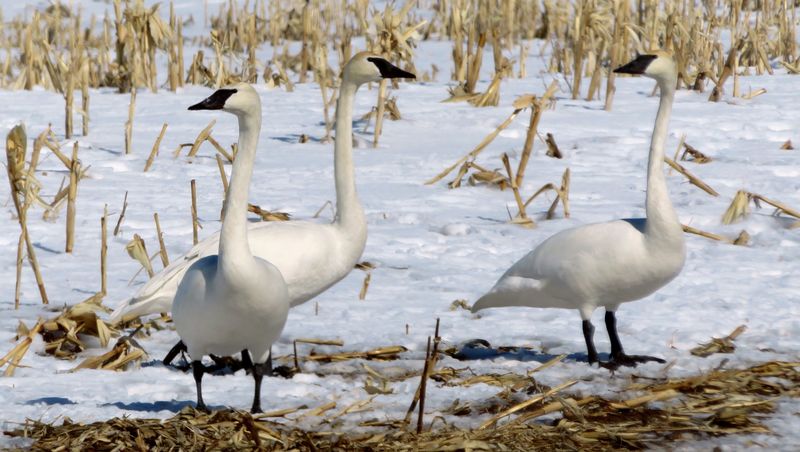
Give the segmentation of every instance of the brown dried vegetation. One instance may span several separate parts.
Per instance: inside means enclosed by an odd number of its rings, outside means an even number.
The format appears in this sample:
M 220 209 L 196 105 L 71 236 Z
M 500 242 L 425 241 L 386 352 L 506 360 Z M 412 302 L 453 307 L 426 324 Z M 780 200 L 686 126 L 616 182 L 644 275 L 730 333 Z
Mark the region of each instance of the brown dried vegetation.
M 363 433 L 342 433 L 323 426 L 343 413 L 366 409 L 369 399 L 337 412 L 333 402 L 314 408 L 302 407 L 253 417 L 249 413 L 226 410 L 205 414 L 188 407 L 167 420 L 118 418 L 86 424 L 65 419 L 60 426 L 33 420 L 5 434 L 34 439 L 32 450 L 54 450 L 58 448 L 93 450 L 167 450 L 191 444 L 197 449 L 276 450 L 533 450 L 562 450 L 566 447 L 590 451 L 617 449 L 635 450 L 658 447 L 668 441 L 675 445 L 700 438 L 746 433 L 768 433 L 769 429 L 760 422 L 775 409 L 775 400 L 781 396 L 796 397 L 800 394 L 800 363 L 770 362 L 744 369 L 715 370 L 693 377 L 630 383 L 628 389 L 643 395 L 619 400 L 565 393 L 570 381 L 556 388 L 533 387 L 533 397 L 520 400 L 532 380 L 529 376 L 501 377 L 503 392 L 481 407 L 470 407 L 455 401 L 447 411 L 457 415 L 468 415 L 475 411 L 497 413 L 480 429 L 464 430 L 445 424 L 416 433 L 401 420 L 366 420 L 361 423 Z M 302 430 L 285 421 L 267 421 L 268 417 L 279 418 L 304 409 L 300 416 L 321 417 L 320 424 L 312 430 Z M 464 370 L 452 370 L 451 384 L 471 384 L 475 377 L 460 377 Z M 540 417 L 558 415 L 555 420 L 541 422 Z

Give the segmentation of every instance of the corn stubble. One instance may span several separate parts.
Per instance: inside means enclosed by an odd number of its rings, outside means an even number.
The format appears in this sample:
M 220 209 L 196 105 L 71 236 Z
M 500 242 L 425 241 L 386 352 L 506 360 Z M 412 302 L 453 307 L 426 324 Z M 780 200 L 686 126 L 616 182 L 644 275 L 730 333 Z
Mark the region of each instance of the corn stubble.
M 468 369 L 440 368 L 430 373 L 429 378 L 442 385 L 458 388 L 481 383 L 497 387 L 501 391 L 484 401 L 466 404 L 456 400 L 441 412 L 455 416 L 489 415 L 483 425 L 473 430 L 460 429 L 444 423 L 434 429 L 405 428 L 403 420 L 363 418 L 372 409 L 371 398 L 358 401 L 337 411 L 335 401 L 312 407 L 302 406 L 254 416 L 242 411 L 220 410 L 208 415 L 188 407 L 167 420 L 120 418 L 86 424 L 66 420 L 59 426 L 33 420 L 5 434 L 33 438 L 35 451 L 65 446 L 71 448 L 94 449 L 112 443 L 121 448 L 142 449 L 181 447 L 190 437 L 194 447 L 307 449 L 432 450 L 562 450 L 566 446 L 589 451 L 623 447 L 633 449 L 659 447 L 667 438 L 677 446 L 704 437 L 746 433 L 769 433 L 762 420 L 775 410 L 777 397 L 797 395 L 795 387 L 800 383 L 799 363 L 774 361 L 746 368 L 734 369 L 714 369 L 700 375 L 677 379 L 631 380 L 627 388 L 638 396 L 627 398 L 608 398 L 571 392 L 572 380 L 551 387 L 535 382 L 535 375 L 497 374 L 475 375 Z M 379 432 L 349 433 L 335 432 L 334 427 L 341 416 L 358 412 L 361 427 L 382 428 Z M 381 390 L 382 382 L 397 380 L 364 368 L 377 390 Z M 311 431 L 295 427 L 291 421 L 300 419 L 314 427 Z M 541 416 L 560 414 L 558 421 L 545 423 L 538 421 Z M 562 357 L 556 357 L 549 365 L 557 364 Z M 269 418 L 285 418 L 275 422 Z
M 321 86 L 326 128 L 322 141 L 329 141 L 332 125 L 328 110 L 335 97 L 336 74 L 353 53 L 352 38 L 364 37 L 368 47 L 414 71 L 414 41 L 443 38 L 454 43 L 451 100 L 465 100 L 476 106 L 497 106 L 502 79 L 526 75 L 525 60 L 531 53 L 546 59 L 547 71 L 565 81 L 573 98 L 598 99 L 605 76 L 605 109 L 612 109 L 615 75 L 610 70 L 635 52 L 661 46 L 674 54 L 680 71 L 679 85 L 701 91 L 708 80 L 714 85 L 709 100 L 722 100 L 724 82 L 733 78 L 732 95 L 750 99 L 764 90 L 740 94 L 738 75 L 772 73 L 770 61 L 777 60 L 791 72 L 797 66 L 796 11 L 788 2 L 769 0 L 756 3 L 728 0 L 715 7 L 693 2 L 615 1 L 583 0 L 567 2 L 525 0 L 505 1 L 454 0 L 440 3 L 410 2 L 375 9 L 365 0 L 341 3 L 334 0 L 223 2 L 216 11 L 205 11 L 210 34 L 186 38 L 182 27 L 191 18 L 179 17 L 170 3 L 167 21 L 159 4 L 145 8 L 143 0 L 113 0 L 113 13 L 85 20 L 79 12 L 60 4 L 35 13 L 28 19 L 14 18 L 0 35 L 8 56 L 0 67 L 0 87 L 31 89 L 38 84 L 65 96 L 65 128 L 68 138 L 72 133 L 73 90 L 81 89 L 83 133 L 89 133 L 89 89 L 110 86 L 131 95 L 131 109 L 125 132 L 127 153 L 133 152 L 131 141 L 136 86 L 157 90 L 158 66 L 154 63 L 160 54 L 167 58 L 167 88 L 174 91 L 187 82 L 215 87 L 241 80 L 254 82 L 260 74 L 267 83 L 291 91 L 293 83 L 313 81 Z M 386 82 L 379 85 L 373 146 L 378 144 L 385 111 L 393 120 L 401 117 L 396 98 L 386 96 Z M 476 169 L 469 182 L 512 187 L 500 171 L 478 167 L 472 158 L 461 163 L 461 177 Z M 195 155 L 201 143 L 207 141 L 229 162 L 235 158 L 205 129 L 191 146 L 190 155 Z M 483 92 L 477 91 L 487 45 L 491 48 L 495 70 Z M 269 61 L 259 61 L 254 50 L 268 42 L 275 50 Z M 184 45 L 200 46 L 187 69 L 183 66 Z M 339 70 L 329 68 L 327 54 L 332 49 L 338 56 Z M 163 128 L 145 166 L 149 170 L 163 134 Z M 720 36 L 730 31 L 733 45 L 725 51 Z M 551 139 L 547 141 L 548 156 L 561 154 Z M 526 166 L 519 165 L 515 183 L 519 189 Z M 288 49 L 290 40 L 302 43 L 297 54 Z M 713 195 L 713 190 L 690 177 L 691 181 Z M 12 58 L 12 49 L 20 50 L 20 58 Z M 524 42 L 539 39 L 533 47 Z M 431 78 L 426 71 L 420 78 Z
M 58 359 L 75 360 L 79 354 L 87 349 L 86 337 L 94 337 L 102 347 L 107 347 L 112 337 L 118 335 L 118 331 L 100 318 L 99 314 L 109 312 L 101 303 L 104 294 L 99 292 L 82 302 L 65 308 L 56 316 L 47 320 L 39 319 L 34 327 L 29 329 L 21 321 L 18 330 L 18 343 L 7 355 L 0 360 L 0 367 L 7 364 L 4 376 L 12 376 L 36 335 L 40 335 L 45 343 L 44 352 Z M 128 365 L 139 363 L 147 355 L 135 341 L 129 337 L 120 339 L 111 351 L 99 356 L 86 358 L 74 370 L 87 368 L 113 370 L 125 370 Z
M 421 40 L 445 40 L 453 43 L 450 101 L 466 101 L 476 107 L 498 106 L 503 79 L 527 77 L 526 60 L 543 58 L 549 78 L 563 81 L 571 97 L 603 101 L 605 110 L 612 110 L 616 75 L 609 71 L 636 53 L 659 47 L 672 51 L 679 68 L 679 88 L 709 92 L 709 101 L 724 100 L 726 95 L 748 100 L 766 92 L 762 89 L 741 93 L 739 75 L 770 74 L 778 64 L 791 74 L 799 74 L 795 6 L 783 0 L 699 2 L 661 2 L 654 0 L 578 0 L 570 3 L 551 0 L 492 0 L 406 1 L 377 10 L 366 0 L 343 2 L 335 0 L 222 2 L 216 11 L 206 11 L 209 34 L 185 37 L 183 27 L 196 18 L 178 17 L 171 3 L 145 7 L 143 0 L 113 0 L 113 10 L 102 17 L 84 18 L 79 10 L 56 3 L 42 11 L 5 21 L 0 34 L 0 88 L 32 90 L 36 85 L 64 96 L 64 136 L 75 136 L 74 114 L 81 116 L 81 135 L 90 133 L 89 103 L 93 88 L 110 87 L 131 95 L 125 131 L 125 153 L 135 152 L 132 141 L 137 87 L 157 91 L 160 79 L 171 92 L 187 83 L 215 87 L 238 81 L 258 82 L 291 92 L 296 83 L 316 83 L 321 87 L 326 142 L 333 127 L 329 112 L 336 98 L 338 74 L 354 52 L 353 38 L 363 38 L 370 50 L 380 53 L 426 80 L 435 79 L 439 69 L 414 67 L 414 42 Z M 185 447 L 190 437 L 194 447 L 366 448 L 380 450 L 473 449 L 543 450 L 564 445 L 583 450 L 658 447 L 666 437 L 683 440 L 710 435 L 770 431 L 759 421 L 774 409 L 777 398 L 798 395 L 798 363 L 771 362 L 744 369 L 710 370 L 696 377 L 630 384 L 629 388 L 645 395 L 613 400 L 570 392 L 571 380 L 549 388 L 534 381 L 534 372 L 559 363 L 561 356 L 525 375 L 511 373 L 475 375 L 467 369 L 437 366 L 440 339 L 437 328 L 424 370 L 390 378 L 365 365 L 367 398 L 335 411 L 335 402 L 274 412 L 255 418 L 246 413 L 222 411 L 209 415 L 188 408 L 169 420 L 117 419 L 90 424 L 49 425 L 33 420 L 10 434 L 34 438 L 34 449 L 101 448 L 110 443 L 129 449 Z M 511 189 L 518 212 L 510 220 L 528 227 L 536 224 L 526 210 L 538 196 L 549 191 L 555 195 L 544 218 L 552 218 L 559 204 L 568 218 L 570 169 L 563 172 L 560 183 L 545 184 L 527 199 L 521 194 L 537 136 L 550 158 L 563 157 L 552 133 L 542 138 L 538 128 L 541 115 L 552 106 L 559 85 L 553 82 L 541 96 L 527 95 L 515 100 L 511 114 L 470 152 L 427 183 L 434 183 L 459 170 L 449 186 L 456 189 L 466 177 L 469 183 Z M 44 303 L 49 301 L 25 222 L 31 206 L 43 207 L 45 219 L 54 220 L 66 202 L 68 216 L 67 249 L 74 247 L 74 215 L 78 184 L 89 168 L 79 165 L 76 142 L 69 156 L 50 128 L 36 137 L 29 160 L 24 129 L 16 126 L 7 137 L 7 170 L 20 231 L 17 258 L 17 304 L 22 264 L 27 256 Z M 481 429 L 462 430 L 443 423 L 434 428 L 424 424 L 425 407 L 420 407 L 415 427 L 410 418 L 363 420 L 360 426 L 381 429 L 379 433 L 333 435 L 322 426 L 311 432 L 264 419 L 295 414 L 333 424 L 340 416 L 372 410 L 372 396 L 391 393 L 390 382 L 416 377 L 421 383 L 413 402 L 424 405 L 424 387 L 428 380 L 454 388 L 486 383 L 501 390 L 490 400 L 468 403 L 456 400 L 442 412 L 451 416 L 487 415 Z M 13 375 L 37 334 L 45 340 L 45 352 L 60 359 L 76 359 L 86 349 L 85 336 L 93 336 L 106 348 L 119 332 L 100 318 L 105 283 L 97 295 L 29 328 L 20 324 L 16 345 L 0 360 L 6 375 Z M 530 110 L 528 129 L 516 169 L 508 155 L 493 164 L 476 162 L 482 151 L 525 110 Z M 107 353 L 86 358 L 74 368 L 126 370 L 147 356 L 131 336 L 120 337 Z M 50 201 L 42 199 L 35 169 L 44 149 L 56 156 L 69 171 L 69 181 Z M 770 198 L 741 190 L 722 219 L 726 225 L 750 214 L 750 202 L 770 204 L 777 214 L 800 218 L 799 211 Z M 355 359 L 396 360 L 407 351 L 399 345 L 368 350 L 306 355 L 302 360 L 326 363 Z M 680 164 L 714 164 L 711 158 L 684 141 L 669 165 L 711 196 L 717 192 Z M 186 146 L 194 157 L 206 141 L 212 145 L 225 183 L 224 163 L 235 160 L 236 146 L 228 150 L 212 136 L 213 122 L 191 143 L 179 145 L 176 155 Z M 397 96 L 388 96 L 388 82 L 378 85 L 373 142 L 377 146 L 384 116 L 401 119 Z M 150 257 L 141 238 L 135 235 L 126 248 L 150 275 L 155 256 L 168 265 L 161 229 L 155 216 L 160 251 Z M 739 330 L 691 350 L 697 356 L 730 352 Z M 685 231 L 742 246 L 750 237 L 744 230 L 735 240 L 685 226 Z M 267 220 L 288 220 L 288 215 L 251 205 L 249 211 Z M 156 138 L 143 171 L 151 169 L 168 126 L 164 124 Z M 269 60 L 258 60 L 256 50 L 266 42 L 275 50 Z M 554 426 L 535 421 L 554 412 L 563 416 Z M 118 236 L 127 205 L 127 194 L 113 234 Z M 197 49 L 184 68 L 185 45 Z M 489 50 L 495 67 L 482 71 Z M 334 52 L 339 68 L 329 67 L 328 52 Z M 341 344 L 313 339 L 300 341 L 323 345 Z M 366 297 L 370 279 L 365 279 L 360 298 Z M 722 35 L 730 36 L 730 49 L 722 45 Z M 197 242 L 196 199 L 192 207 Z M 166 69 L 155 64 L 160 57 L 167 61 Z M 780 149 L 794 149 L 789 140 Z M 101 222 L 104 236 L 107 214 Z
M 113 10 L 100 17 L 83 18 L 79 10 L 59 4 L 26 18 L 14 17 L 0 35 L 3 48 L 19 50 L 19 58 L 9 51 L 0 65 L 0 87 L 32 89 L 36 84 L 70 97 L 69 88 L 115 87 L 123 94 L 140 85 L 156 91 L 159 68 L 155 62 L 162 55 L 167 61 L 166 88 L 174 91 L 187 82 L 215 87 L 237 81 L 255 82 L 260 74 L 264 81 L 288 85 L 294 72 L 299 83 L 324 79 L 337 72 L 327 68 L 327 51 L 335 50 L 341 67 L 353 53 L 351 39 L 364 36 L 369 49 L 397 59 L 413 71 L 413 41 L 436 39 L 453 41 L 453 81 L 457 82 L 456 93 L 475 95 L 487 43 L 492 47 L 495 78 L 525 76 L 525 58 L 531 50 L 546 59 L 548 71 L 566 80 L 573 98 L 597 99 L 605 76 L 605 109 L 611 109 L 615 75 L 609 70 L 637 51 L 660 47 L 672 51 L 679 65 L 681 85 L 692 88 L 698 77 L 713 82 L 712 100 L 718 100 L 725 80 L 734 78 L 734 97 L 739 95 L 737 75 L 772 73 L 772 59 L 791 71 L 797 67 L 796 9 L 789 1 L 773 0 L 754 2 L 727 0 L 715 4 L 621 0 L 581 0 L 570 2 L 525 0 L 503 1 L 453 0 L 445 2 L 403 2 L 377 10 L 366 1 L 340 2 L 335 0 L 222 2 L 216 11 L 207 11 L 210 34 L 192 37 L 184 36 L 183 26 L 194 17 L 179 17 L 171 4 L 167 13 L 159 3 L 147 8 L 142 0 L 113 0 Z M 271 61 L 259 61 L 254 51 L 265 42 L 276 48 Z M 185 69 L 183 56 L 187 44 L 200 48 Z M 720 36 L 730 31 L 733 46 L 725 52 Z M 293 41 L 302 44 L 294 54 L 286 44 Z M 542 40 L 531 47 L 521 43 L 532 39 Z
M 743 190 L 739 190 L 734 197 L 730 205 L 722 217 L 722 223 L 728 225 L 747 217 L 750 213 L 750 205 L 751 200 L 760 209 L 762 203 L 770 205 L 775 209 L 771 215 L 777 217 L 783 214 L 788 215 L 800 221 L 800 210 L 792 208 L 778 201 L 771 199 L 759 194 L 753 193 Z

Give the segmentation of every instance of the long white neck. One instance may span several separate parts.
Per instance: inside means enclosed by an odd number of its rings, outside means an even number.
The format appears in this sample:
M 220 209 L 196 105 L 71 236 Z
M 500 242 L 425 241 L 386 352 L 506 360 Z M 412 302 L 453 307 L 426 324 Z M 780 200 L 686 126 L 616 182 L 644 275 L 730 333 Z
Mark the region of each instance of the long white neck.
M 664 157 L 664 145 L 666 140 L 670 116 L 676 88 L 676 80 L 668 78 L 658 80 L 660 91 L 660 101 L 651 142 L 649 157 L 647 179 L 646 209 L 647 223 L 645 234 L 652 237 L 672 237 L 677 233 L 682 239 L 682 230 L 676 213 L 671 203 L 663 169 Z
M 249 114 L 237 114 L 239 128 L 238 151 L 233 166 L 229 185 L 224 204 L 224 216 L 219 245 L 219 257 L 222 269 L 231 269 L 238 268 L 240 264 L 253 258 L 248 244 L 247 227 L 247 215 L 250 183 L 252 175 L 258 139 L 261 126 L 261 113 L 260 109 Z
M 354 98 L 359 86 L 345 75 L 342 80 L 336 110 L 336 117 L 334 155 L 334 170 L 336 194 L 336 212 L 335 225 L 348 230 L 365 230 L 365 222 L 364 213 L 356 193 L 355 179 L 352 154 L 352 121 Z

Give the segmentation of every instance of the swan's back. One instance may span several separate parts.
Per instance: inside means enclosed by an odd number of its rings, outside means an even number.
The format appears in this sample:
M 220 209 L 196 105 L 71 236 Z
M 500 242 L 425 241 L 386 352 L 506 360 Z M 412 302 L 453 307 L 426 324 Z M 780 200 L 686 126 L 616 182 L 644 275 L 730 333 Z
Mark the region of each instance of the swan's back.
M 678 275 L 683 263 L 682 247 L 670 256 L 655 253 L 647 244 L 642 225 L 635 221 L 618 220 L 610 222 L 591 224 L 566 230 L 551 236 L 509 268 L 496 284 L 493 289 L 476 303 L 474 311 L 490 307 L 517 306 L 577 308 L 587 303 L 597 306 L 636 300 L 648 295 Z M 639 276 L 632 280 L 629 273 L 618 269 L 626 268 L 636 272 Z

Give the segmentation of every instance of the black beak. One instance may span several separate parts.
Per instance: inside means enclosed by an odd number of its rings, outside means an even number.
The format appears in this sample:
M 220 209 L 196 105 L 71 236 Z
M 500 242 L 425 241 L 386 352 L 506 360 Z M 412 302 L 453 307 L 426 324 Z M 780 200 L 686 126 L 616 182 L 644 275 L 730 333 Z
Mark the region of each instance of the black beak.
M 382 58 L 376 57 L 369 57 L 366 59 L 376 65 L 380 73 L 382 78 L 397 78 L 416 79 L 415 75 L 409 72 L 403 70 Z
M 618 73 L 631 74 L 640 75 L 645 73 L 645 71 L 651 62 L 657 58 L 657 55 L 650 55 L 644 54 L 642 55 L 638 55 L 635 59 L 628 63 L 614 70 L 613 72 Z
M 238 91 L 235 89 L 219 89 L 210 96 L 202 101 L 189 107 L 188 110 L 218 110 L 223 108 L 227 99 Z

